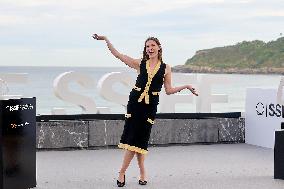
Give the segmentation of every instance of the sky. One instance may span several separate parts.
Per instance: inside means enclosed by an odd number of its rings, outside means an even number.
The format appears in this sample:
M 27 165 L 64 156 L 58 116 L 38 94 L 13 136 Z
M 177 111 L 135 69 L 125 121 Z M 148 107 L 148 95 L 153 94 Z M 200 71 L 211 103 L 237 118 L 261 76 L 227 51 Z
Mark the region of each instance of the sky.
M 116 49 L 122 53 L 134 58 L 141 58 L 145 40 L 149 36 L 158 37 L 162 45 L 164 62 L 173 66 L 183 64 L 199 50 L 236 44 L 241 41 L 262 40 L 266 42 L 276 40 L 284 30 L 284 0 L 173 0 L 105 0 L 101 1 L 95 0 L 0 0 L 0 66 L 62 66 L 113 67 L 126 66 L 110 54 L 104 42 L 94 40 L 90 37 L 94 33 L 107 36 Z

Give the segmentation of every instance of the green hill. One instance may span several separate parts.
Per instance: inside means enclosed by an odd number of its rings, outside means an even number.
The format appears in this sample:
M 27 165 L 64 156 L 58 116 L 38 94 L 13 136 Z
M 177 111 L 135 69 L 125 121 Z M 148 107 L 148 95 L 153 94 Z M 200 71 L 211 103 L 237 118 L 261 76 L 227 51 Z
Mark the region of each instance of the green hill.
M 186 61 L 185 65 L 175 67 L 173 71 L 184 72 L 210 72 L 233 73 L 284 73 L 284 36 L 274 41 L 271 41 L 266 43 L 262 41 L 258 40 L 252 41 L 244 41 L 231 46 L 219 47 L 211 49 L 200 50 L 196 52 L 194 56 Z

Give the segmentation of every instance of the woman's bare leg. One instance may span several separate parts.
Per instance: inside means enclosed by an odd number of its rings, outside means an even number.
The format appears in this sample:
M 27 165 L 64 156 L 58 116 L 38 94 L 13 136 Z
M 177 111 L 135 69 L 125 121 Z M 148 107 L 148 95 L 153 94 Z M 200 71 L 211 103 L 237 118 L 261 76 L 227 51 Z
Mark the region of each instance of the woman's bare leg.
M 124 176 L 126 171 L 129 166 L 129 165 L 135 154 L 136 153 L 128 150 L 125 151 L 125 152 L 123 161 L 122 166 L 119 173 L 119 178 L 117 179 L 121 182 L 124 182 Z
M 145 156 L 144 154 L 136 153 L 138 164 L 140 171 L 140 179 L 141 181 L 145 181 L 146 177 L 145 170 L 144 162 L 145 160 Z

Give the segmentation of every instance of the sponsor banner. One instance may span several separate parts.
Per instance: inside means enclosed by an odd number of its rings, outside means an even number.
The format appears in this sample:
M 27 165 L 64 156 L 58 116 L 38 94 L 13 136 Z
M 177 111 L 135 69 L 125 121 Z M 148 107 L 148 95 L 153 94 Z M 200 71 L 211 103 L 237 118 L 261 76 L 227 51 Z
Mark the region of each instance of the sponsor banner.
M 281 124 L 284 120 L 284 106 L 277 103 L 277 89 L 248 88 L 246 93 L 245 124 L 245 140 L 247 144 L 251 144 L 264 147 L 273 148 L 274 146 L 274 134 L 275 130 L 281 130 Z

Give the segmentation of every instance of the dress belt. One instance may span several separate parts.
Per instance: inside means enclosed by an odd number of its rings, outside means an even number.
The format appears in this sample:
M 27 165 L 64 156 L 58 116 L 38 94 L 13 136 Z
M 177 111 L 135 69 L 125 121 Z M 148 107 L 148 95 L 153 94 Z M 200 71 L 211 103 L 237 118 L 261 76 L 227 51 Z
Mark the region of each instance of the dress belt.
M 146 84 L 145 90 L 144 90 L 138 100 L 138 102 L 141 102 L 145 97 L 145 103 L 148 104 L 149 104 L 149 95 L 148 90 L 149 92 L 149 86 Z M 140 88 L 136 86 L 134 86 L 133 89 L 137 91 L 141 91 L 141 88 Z M 152 95 L 156 96 L 160 94 L 160 92 L 151 92 Z

